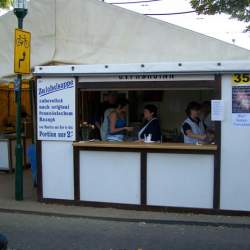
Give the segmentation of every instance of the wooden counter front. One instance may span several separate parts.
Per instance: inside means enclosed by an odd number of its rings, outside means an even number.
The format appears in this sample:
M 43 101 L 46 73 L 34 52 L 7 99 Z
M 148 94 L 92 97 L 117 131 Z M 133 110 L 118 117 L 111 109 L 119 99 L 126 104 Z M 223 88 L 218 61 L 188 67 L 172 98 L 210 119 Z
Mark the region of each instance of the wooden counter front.
M 105 142 L 99 141 L 91 142 L 85 141 L 81 141 L 79 142 L 75 142 L 74 141 L 73 146 L 77 148 L 93 148 L 93 150 L 96 148 L 105 148 L 124 149 L 128 149 L 155 150 L 178 150 L 195 151 L 193 150 L 202 151 L 214 151 L 218 150 L 216 145 L 196 145 L 180 143 L 155 143 L 133 142 Z

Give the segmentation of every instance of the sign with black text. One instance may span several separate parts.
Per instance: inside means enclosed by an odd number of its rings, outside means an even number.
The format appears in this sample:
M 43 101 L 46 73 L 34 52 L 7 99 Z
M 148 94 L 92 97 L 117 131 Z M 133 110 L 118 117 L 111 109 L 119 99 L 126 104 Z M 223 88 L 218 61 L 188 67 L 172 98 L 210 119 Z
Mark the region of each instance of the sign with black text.
M 250 127 L 250 74 L 234 74 L 232 77 L 232 115 L 233 125 L 239 127 Z
M 38 140 L 44 140 L 67 141 L 74 141 L 76 136 L 75 129 L 75 78 L 42 78 L 37 80 L 37 124 Z
M 222 100 L 211 100 L 211 120 L 214 121 L 223 121 L 224 119 L 224 101 Z

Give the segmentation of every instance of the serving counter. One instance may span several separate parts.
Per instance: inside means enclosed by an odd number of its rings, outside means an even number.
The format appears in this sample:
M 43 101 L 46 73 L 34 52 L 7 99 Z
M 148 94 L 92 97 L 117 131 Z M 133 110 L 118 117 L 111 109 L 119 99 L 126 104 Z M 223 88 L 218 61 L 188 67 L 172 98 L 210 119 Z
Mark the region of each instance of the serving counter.
M 215 155 L 217 151 L 217 145 L 191 145 L 180 143 L 163 143 L 125 142 L 121 143 L 115 142 L 73 142 L 74 157 L 74 198 L 76 201 L 94 204 L 102 203 L 106 203 L 143 206 L 186 207 L 199 208 L 213 208 L 214 192 L 214 179 Z
M 15 161 L 16 163 L 15 155 L 16 139 L 16 135 L 15 133 L 7 134 L 2 133 L 1 135 L 0 133 L 0 171 L 12 171 L 15 167 Z M 28 147 L 31 143 L 31 138 L 27 138 L 22 135 L 23 155 L 23 163 L 24 167 L 28 163 L 26 155 L 27 149 Z
M 200 151 L 214 151 L 218 150 L 216 145 L 208 144 L 201 145 L 203 144 L 196 145 L 180 143 L 156 143 L 134 142 L 113 142 L 93 141 L 94 142 L 86 141 L 81 141 L 79 142 L 72 143 L 74 147 L 87 148 L 111 148 L 132 149 L 138 149 L 145 150 L 149 149 L 154 150 L 182 150 L 193 151 L 191 150 Z

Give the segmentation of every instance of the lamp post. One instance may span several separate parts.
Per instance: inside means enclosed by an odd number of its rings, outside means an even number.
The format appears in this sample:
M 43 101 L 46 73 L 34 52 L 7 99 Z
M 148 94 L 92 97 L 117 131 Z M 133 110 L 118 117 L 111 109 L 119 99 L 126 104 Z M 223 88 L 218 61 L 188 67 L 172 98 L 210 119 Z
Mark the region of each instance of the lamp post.
M 17 86 L 15 90 L 16 90 L 16 159 L 15 180 L 15 196 L 16 200 L 23 200 L 23 148 L 21 138 L 21 102 L 22 80 L 22 74 L 17 74 Z M 16 15 L 18 22 L 18 27 L 19 29 L 23 29 L 23 20 L 24 18 L 27 14 L 27 1 L 25 0 L 15 0 L 14 5 L 14 14 Z

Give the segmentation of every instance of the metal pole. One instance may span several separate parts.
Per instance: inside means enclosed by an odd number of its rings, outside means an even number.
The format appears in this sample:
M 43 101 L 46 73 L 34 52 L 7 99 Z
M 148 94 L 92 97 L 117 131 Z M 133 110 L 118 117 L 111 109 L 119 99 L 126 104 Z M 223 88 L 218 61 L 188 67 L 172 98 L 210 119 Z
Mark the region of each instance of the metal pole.
M 34 121 L 33 122 L 34 118 L 33 102 L 33 90 L 34 80 L 29 80 L 29 93 L 30 105 L 31 115 L 32 119 L 31 117 L 32 125 L 32 144 L 36 143 L 35 142 L 34 135 L 34 125 L 33 127 Z
M 21 134 L 21 105 L 22 85 L 22 76 L 21 74 L 17 74 L 18 87 L 16 90 L 16 150 L 15 148 L 16 154 L 16 159 L 15 180 L 15 197 L 17 201 L 19 201 L 23 200 L 23 150 Z M 25 17 L 17 16 L 18 22 L 18 28 L 21 29 L 23 28 L 23 18 Z
M 19 82 L 19 88 L 16 93 L 16 167 L 15 176 L 16 174 L 15 183 L 16 187 L 15 194 L 16 200 L 23 200 L 23 149 L 21 135 L 21 100 L 22 80 L 22 75 L 18 73 L 17 77 Z

